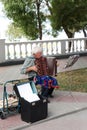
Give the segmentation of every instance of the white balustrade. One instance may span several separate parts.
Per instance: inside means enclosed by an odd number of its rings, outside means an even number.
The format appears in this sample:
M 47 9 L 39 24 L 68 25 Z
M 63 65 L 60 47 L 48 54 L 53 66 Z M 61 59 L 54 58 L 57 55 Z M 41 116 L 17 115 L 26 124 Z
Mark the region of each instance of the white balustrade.
M 71 38 L 71 39 L 55 40 L 48 40 L 32 41 L 26 42 L 10 43 L 5 43 L 5 40 L 3 39 L 0 40 L 0 63 L 7 60 L 11 60 L 22 59 L 26 58 L 26 56 L 31 56 L 31 51 L 34 46 L 39 45 L 37 46 L 42 46 L 43 50 L 43 54 L 46 55 L 52 56 L 65 55 L 67 54 L 87 52 L 87 45 L 86 41 L 87 43 L 87 38 Z M 69 43 L 70 41 L 72 45 L 71 44 L 71 49 L 69 52 Z

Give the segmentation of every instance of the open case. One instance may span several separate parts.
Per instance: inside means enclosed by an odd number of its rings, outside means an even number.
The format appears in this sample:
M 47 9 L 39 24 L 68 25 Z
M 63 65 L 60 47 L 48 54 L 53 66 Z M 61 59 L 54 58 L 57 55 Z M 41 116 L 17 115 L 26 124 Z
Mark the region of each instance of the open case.
M 15 93 L 16 91 L 17 96 L 19 99 L 20 106 L 21 112 L 20 110 L 21 115 L 21 119 L 26 122 L 30 122 L 32 123 L 46 118 L 48 114 L 48 108 L 47 99 L 44 99 L 40 96 L 39 96 L 35 85 L 33 81 L 29 81 L 31 82 L 26 82 L 18 84 L 17 83 L 14 87 Z

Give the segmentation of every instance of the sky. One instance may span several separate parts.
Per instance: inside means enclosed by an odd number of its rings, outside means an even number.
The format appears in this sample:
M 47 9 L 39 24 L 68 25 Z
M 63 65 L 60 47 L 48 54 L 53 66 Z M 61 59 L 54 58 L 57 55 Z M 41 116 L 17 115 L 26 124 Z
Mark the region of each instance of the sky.
M 7 39 L 5 34 L 7 29 L 8 29 L 8 25 L 9 25 L 11 21 L 6 17 L 2 10 L 3 10 L 3 6 L 0 1 L 0 39 Z M 67 37 L 64 31 L 62 31 L 62 33 L 61 31 L 56 39 L 66 39 Z M 82 32 L 81 33 L 77 33 L 75 34 L 75 38 L 83 38 L 84 36 Z M 50 36 L 44 35 L 43 38 L 43 40 L 47 40 L 54 39 L 54 38 Z
M 10 22 L 11 21 L 7 18 L 6 17 L 2 10 L 3 8 L 2 4 L 0 2 L 0 39 L 4 39 L 5 37 L 5 32 L 7 29 Z

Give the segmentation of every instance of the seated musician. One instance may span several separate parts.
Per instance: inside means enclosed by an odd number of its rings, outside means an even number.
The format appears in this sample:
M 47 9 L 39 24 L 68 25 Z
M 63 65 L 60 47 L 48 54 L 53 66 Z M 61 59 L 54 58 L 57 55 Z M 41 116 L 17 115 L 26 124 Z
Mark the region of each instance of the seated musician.
M 32 57 L 27 57 L 25 61 L 24 62 L 24 63 L 21 69 L 21 73 L 24 74 L 28 74 L 28 77 L 33 80 L 34 80 L 36 84 L 40 84 L 41 86 L 41 94 L 42 96 L 47 98 L 49 97 L 53 97 L 52 93 L 53 93 L 54 88 L 59 88 L 59 87 L 58 83 L 56 79 L 50 75 L 49 69 L 47 64 L 47 60 L 46 57 L 43 56 L 43 52 L 41 47 L 36 46 L 36 48 L 35 46 L 32 50 Z

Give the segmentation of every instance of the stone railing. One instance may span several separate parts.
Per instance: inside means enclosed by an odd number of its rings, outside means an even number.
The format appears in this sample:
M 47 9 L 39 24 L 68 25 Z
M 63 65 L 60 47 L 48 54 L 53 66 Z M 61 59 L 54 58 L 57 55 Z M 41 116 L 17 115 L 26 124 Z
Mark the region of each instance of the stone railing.
M 43 40 L 37 41 L 21 42 L 9 43 L 5 43 L 5 40 L 3 39 L 0 40 L 0 63 L 2 62 L 14 60 L 18 59 L 21 60 L 19 59 L 23 59 L 27 56 L 31 56 L 31 51 L 34 46 L 39 45 L 37 46 L 42 46 L 43 50 L 43 54 L 49 56 L 56 56 L 72 54 L 79 53 L 87 53 L 87 38 L 71 38 L 71 39 L 55 40 Z M 70 52 L 69 50 L 69 45 L 70 41 L 72 44 Z

